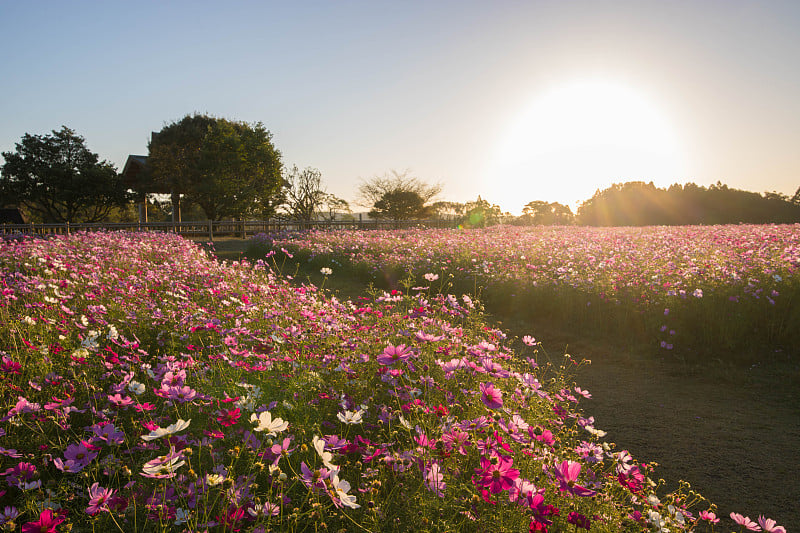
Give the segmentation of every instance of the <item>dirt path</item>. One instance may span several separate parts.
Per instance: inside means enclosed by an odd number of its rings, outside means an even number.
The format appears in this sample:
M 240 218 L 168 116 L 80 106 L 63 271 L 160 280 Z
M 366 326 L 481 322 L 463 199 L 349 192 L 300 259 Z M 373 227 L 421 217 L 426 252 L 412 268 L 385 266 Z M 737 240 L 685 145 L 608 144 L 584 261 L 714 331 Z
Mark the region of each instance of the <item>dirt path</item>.
M 583 405 L 584 411 L 595 416 L 597 427 L 608 431 L 607 439 L 630 451 L 638 460 L 658 462 L 657 474 L 674 486 L 679 478 L 688 481 L 694 489 L 719 505 L 718 515 L 727 516 L 732 510 L 754 518 L 760 514 L 771 517 L 791 530 L 800 524 L 800 476 L 797 472 L 800 443 L 800 390 L 797 367 L 786 364 L 729 373 L 710 367 L 707 372 L 686 372 L 663 360 L 650 360 L 628 354 L 612 353 L 596 345 L 581 343 L 572 345 L 569 350 L 574 357 L 592 359 L 592 365 L 579 371 L 576 381 L 594 395 Z

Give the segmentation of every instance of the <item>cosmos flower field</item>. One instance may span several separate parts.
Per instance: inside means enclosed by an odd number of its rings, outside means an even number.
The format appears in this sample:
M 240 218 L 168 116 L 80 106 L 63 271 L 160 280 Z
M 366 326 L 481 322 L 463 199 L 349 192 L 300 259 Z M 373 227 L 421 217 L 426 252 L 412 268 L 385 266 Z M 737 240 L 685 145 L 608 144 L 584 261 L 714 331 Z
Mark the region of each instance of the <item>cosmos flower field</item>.
M 766 347 L 772 350 L 800 345 L 800 307 L 792 304 L 800 294 L 800 225 L 730 225 L 710 226 L 598 228 L 586 227 L 526 227 L 498 226 L 475 230 L 419 229 L 389 231 L 315 231 L 284 236 L 262 235 L 253 238 L 253 248 L 285 249 L 302 260 L 336 264 L 378 285 L 390 285 L 410 272 L 418 283 L 480 297 L 495 313 L 541 318 L 584 330 L 591 329 L 615 336 L 635 336 L 660 350 L 703 356 L 724 352 L 730 354 L 758 351 Z M 432 272 L 440 277 L 435 283 L 427 283 L 422 276 Z
M 11 531 L 606 531 L 746 529 L 783 532 L 773 519 L 716 507 L 686 487 L 667 493 L 653 468 L 610 443 L 580 403 L 592 394 L 570 379 L 578 363 L 567 357 L 554 363 L 542 357 L 533 332 L 521 340 L 522 350 L 512 351 L 505 333 L 489 326 L 472 297 L 420 287 L 374 293 L 354 302 L 340 301 L 314 286 L 291 284 L 262 261 L 219 262 L 193 243 L 169 234 L 108 232 L 0 243 L 0 528 Z M 430 285 L 463 263 L 447 263 L 443 251 L 419 275 Z M 790 251 L 766 275 L 791 280 L 798 253 Z M 474 276 L 502 270 L 490 253 L 475 258 Z M 755 290 L 781 292 L 761 276 Z M 688 282 L 674 290 L 705 290 L 707 286 Z M 338 266 L 332 263 L 324 273 L 335 276 Z

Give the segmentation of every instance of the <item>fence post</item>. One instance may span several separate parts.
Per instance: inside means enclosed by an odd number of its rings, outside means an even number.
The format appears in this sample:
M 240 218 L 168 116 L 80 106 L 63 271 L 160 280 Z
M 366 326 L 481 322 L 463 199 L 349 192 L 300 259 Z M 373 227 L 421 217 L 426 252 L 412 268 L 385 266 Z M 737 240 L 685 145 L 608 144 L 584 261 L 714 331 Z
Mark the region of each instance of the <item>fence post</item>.
M 65 224 L 65 229 L 66 235 L 70 235 L 70 224 L 68 220 Z

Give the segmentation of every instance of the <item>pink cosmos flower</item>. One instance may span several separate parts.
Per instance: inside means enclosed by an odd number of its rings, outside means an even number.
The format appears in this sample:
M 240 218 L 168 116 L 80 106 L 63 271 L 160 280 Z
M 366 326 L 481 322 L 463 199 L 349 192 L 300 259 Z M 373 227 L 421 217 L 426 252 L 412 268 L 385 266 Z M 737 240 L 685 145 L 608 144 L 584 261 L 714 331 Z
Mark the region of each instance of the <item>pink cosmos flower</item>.
M 22 526 L 22 533 L 56 533 L 56 527 L 66 519 L 49 509 L 45 509 L 40 513 L 39 520 L 27 523 Z
M 94 515 L 101 511 L 109 511 L 108 503 L 115 491 L 114 489 L 106 489 L 99 486 L 99 483 L 95 482 L 89 489 L 89 504 L 85 511 L 90 515 Z
M 480 462 L 482 467 L 476 470 L 481 479 L 477 482 L 483 487 L 488 488 L 492 494 L 511 489 L 514 485 L 514 481 L 519 477 L 519 470 L 513 468 L 513 459 L 500 455 L 496 455 L 490 458 L 482 457 Z
M 705 520 L 711 523 L 718 523 L 720 519 L 716 517 L 715 513 L 707 511 L 701 511 L 699 514 L 699 518 L 703 520 Z
M 570 512 L 567 519 L 568 523 L 573 524 L 577 526 L 585 529 L 590 530 L 591 526 L 591 522 L 589 518 L 579 513 L 575 512 Z
M 197 394 L 195 390 L 188 386 L 171 386 L 160 391 L 163 393 L 158 395 L 164 395 L 171 400 L 175 400 L 181 403 L 188 402 L 195 398 Z
M 437 463 L 433 463 L 424 473 L 426 487 L 435 494 L 440 497 L 444 497 L 444 491 L 446 487 L 446 484 L 443 480 L 443 476 L 440 465 Z
M 63 460 L 60 458 L 54 458 L 53 461 L 55 467 L 59 470 L 66 473 L 77 473 L 83 470 L 89 463 L 77 462 L 74 460 Z
M 3 476 L 7 476 L 7 483 L 11 486 L 15 486 L 21 488 L 33 479 L 37 472 L 36 468 L 33 464 L 25 462 L 21 462 L 13 467 L 9 468 L 4 472 L 0 473 Z
M 157 479 L 169 479 L 174 478 L 177 474 L 176 472 L 178 468 L 186 464 L 182 452 L 176 452 L 174 448 L 171 448 L 168 454 L 149 461 L 143 465 L 143 471 L 139 474 L 145 477 Z
M 480 385 L 481 401 L 490 409 L 500 409 L 503 405 L 502 392 L 498 389 L 491 383 L 481 383 Z
M 85 441 L 81 441 L 80 444 L 70 444 L 64 452 L 64 458 L 89 464 L 97 456 L 97 452 L 100 448 Z
M 100 427 L 94 426 L 93 425 L 92 430 L 97 439 L 104 441 L 108 444 L 122 444 L 124 441 L 124 433 L 116 428 L 113 423 L 108 423 Z
M 594 496 L 597 492 L 577 484 L 578 477 L 581 470 L 581 463 L 566 460 L 555 468 L 555 475 L 560 483 L 560 491 L 567 491 L 576 496 L 589 497 Z
M 761 514 L 758 519 L 758 522 L 765 532 L 772 533 L 787 533 L 784 527 L 777 525 L 776 521 L 770 518 L 766 518 Z
M 442 434 L 442 440 L 445 446 L 445 451 L 450 452 L 455 449 L 462 455 L 467 455 L 466 446 L 470 444 L 470 438 L 469 434 L 454 427 L 453 429 Z
M 231 410 L 221 411 L 217 412 L 218 415 L 216 419 L 221 425 L 226 427 L 233 425 L 238 421 L 241 416 L 239 407 Z
M 324 467 L 318 469 L 312 470 L 306 465 L 304 460 L 301 464 L 301 476 L 300 478 L 303 483 L 310 488 L 319 489 L 325 489 L 325 480 L 330 478 L 332 471 Z
M 376 357 L 377 362 L 383 365 L 392 365 L 398 362 L 406 362 L 414 352 L 404 344 L 396 346 L 389 344 L 388 345 L 381 354 Z
M 2 357 L 2 364 L 0 364 L 0 371 L 10 374 L 21 374 L 21 364 L 12 360 L 8 356 L 4 355 Z
M 734 512 L 730 512 L 730 517 L 738 524 L 744 527 L 749 530 L 754 531 L 761 531 L 761 527 L 760 527 L 748 517 L 743 516 L 740 514 Z
M 546 430 L 538 426 L 536 428 L 530 427 L 528 428 L 528 432 L 531 437 L 532 438 L 548 446 L 552 447 L 555 443 L 555 438 L 550 430 Z
M 522 339 L 523 343 L 529 346 L 534 346 L 536 343 L 536 339 L 533 337 L 528 335 L 524 335 Z
M 187 375 L 185 370 L 180 370 L 176 371 L 167 371 L 164 375 L 161 382 L 164 389 L 173 386 L 182 386 L 185 382 Z
M 122 396 L 118 393 L 113 395 L 109 395 L 108 398 L 109 402 L 113 404 L 118 407 L 127 407 L 133 404 L 133 400 L 128 396 Z

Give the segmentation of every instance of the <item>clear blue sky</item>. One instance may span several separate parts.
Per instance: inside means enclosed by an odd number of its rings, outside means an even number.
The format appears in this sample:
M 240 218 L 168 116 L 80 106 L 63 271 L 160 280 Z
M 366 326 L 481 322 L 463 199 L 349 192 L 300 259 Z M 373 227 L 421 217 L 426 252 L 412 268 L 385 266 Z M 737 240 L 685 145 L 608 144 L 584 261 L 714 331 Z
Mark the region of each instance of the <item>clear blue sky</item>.
M 193 112 L 266 124 L 287 165 L 319 167 L 330 192 L 352 201 L 360 180 L 395 169 L 443 185 L 442 200 L 467 201 L 479 195 L 514 212 L 530 200 L 561 201 L 572 205 L 613 182 L 654 179 L 660 184 L 691 181 L 706 185 L 719 181 L 748 190 L 794 193 L 800 181 L 800 3 L 723 1 L 619 2 L 590 1 L 382 2 L 49 2 L 0 0 L 0 151 L 12 150 L 24 133 L 43 134 L 66 124 L 86 138 L 88 146 L 121 169 L 128 154 L 145 154 L 150 132 Z M 603 99 L 585 91 L 596 79 L 615 87 Z M 595 161 L 591 144 L 613 144 L 609 161 Z M 516 157 L 522 162 L 512 172 L 504 160 Z M 614 166 L 626 158 L 638 165 Z M 573 117 L 569 109 L 584 109 Z M 625 150 L 639 150 L 628 158 Z

